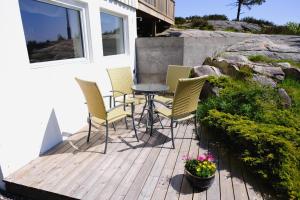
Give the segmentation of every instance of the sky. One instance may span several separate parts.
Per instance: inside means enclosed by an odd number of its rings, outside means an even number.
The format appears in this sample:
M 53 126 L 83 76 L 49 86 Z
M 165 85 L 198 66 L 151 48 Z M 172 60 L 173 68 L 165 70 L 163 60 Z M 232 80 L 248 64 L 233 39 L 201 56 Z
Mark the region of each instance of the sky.
M 243 8 L 241 18 L 251 16 L 259 19 L 263 19 L 274 22 L 275 24 L 282 25 L 287 23 L 291 21 L 295 22 L 300 23 L 300 0 L 266 0 L 266 3 L 260 6 L 255 6 L 250 10 Z M 178 17 L 185 17 L 193 15 L 197 15 L 220 14 L 224 14 L 231 19 L 235 19 L 237 10 L 235 7 L 229 6 L 236 0 L 175 0 L 176 4 L 176 11 L 175 15 Z

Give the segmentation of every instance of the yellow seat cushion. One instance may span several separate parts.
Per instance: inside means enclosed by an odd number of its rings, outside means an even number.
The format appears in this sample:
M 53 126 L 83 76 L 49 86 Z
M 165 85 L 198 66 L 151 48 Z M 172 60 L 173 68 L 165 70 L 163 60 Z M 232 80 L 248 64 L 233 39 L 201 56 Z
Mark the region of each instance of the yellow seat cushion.
M 131 113 L 128 111 L 124 111 L 122 107 L 117 107 L 119 108 L 114 109 L 111 111 L 107 113 L 107 117 L 108 123 L 112 123 L 126 117 L 127 116 L 131 116 Z M 100 125 L 105 124 L 105 120 L 104 119 L 100 119 L 96 117 L 92 117 L 92 121 L 93 121 Z
M 164 96 L 160 96 L 158 95 L 153 98 L 156 100 L 162 102 L 165 104 L 171 104 L 173 101 L 173 97 L 169 96 L 170 97 Z
M 172 110 L 168 108 L 164 107 L 159 107 L 161 108 L 157 108 L 155 111 L 159 113 L 160 114 L 161 114 L 166 117 L 169 118 L 172 116 Z
M 126 105 L 127 104 L 135 103 L 133 104 L 137 105 L 141 104 L 145 102 L 145 97 L 142 95 L 135 95 L 135 97 L 132 96 L 134 95 L 127 95 L 125 101 Z M 116 102 L 123 103 L 124 99 L 123 101 L 123 96 L 121 97 L 116 98 Z
M 162 108 L 157 108 L 155 111 L 161 115 L 165 117 L 170 118 L 172 117 L 172 110 L 168 108 L 164 107 L 160 107 Z M 188 114 L 184 114 L 180 116 L 173 116 L 175 120 L 180 121 L 184 121 L 192 118 L 196 115 L 195 114 L 187 113 Z

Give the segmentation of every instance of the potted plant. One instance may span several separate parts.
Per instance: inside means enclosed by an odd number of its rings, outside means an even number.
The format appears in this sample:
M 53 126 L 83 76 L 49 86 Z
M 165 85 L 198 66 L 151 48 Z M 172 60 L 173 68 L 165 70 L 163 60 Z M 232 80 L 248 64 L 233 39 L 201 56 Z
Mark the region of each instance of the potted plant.
M 185 177 L 186 175 L 188 181 L 194 186 L 192 187 L 198 188 L 204 190 L 209 188 L 212 184 L 214 180 L 215 176 L 216 168 L 216 164 L 214 163 L 214 159 L 212 155 L 210 154 L 203 154 L 194 159 L 187 156 L 184 157 L 185 163 Z

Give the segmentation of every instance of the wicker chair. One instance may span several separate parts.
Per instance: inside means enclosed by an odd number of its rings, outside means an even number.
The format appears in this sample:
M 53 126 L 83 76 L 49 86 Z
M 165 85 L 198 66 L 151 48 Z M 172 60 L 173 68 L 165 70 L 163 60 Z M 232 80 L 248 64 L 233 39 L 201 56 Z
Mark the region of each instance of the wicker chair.
M 194 122 L 196 133 L 198 135 L 197 129 L 196 112 L 198 104 L 200 93 L 205 82 L 208 76 L 202 76 L 202 77 L 186 79 L 179 79 L 175 92 L 175 93 L 171 108 L 167 107 L 169 106 L 160 101 L 155 100 L 153 101 L 161 104 L 165 107 L 159 107 L 155 110 L 160 116 L 171 119 L 171 132 L 172 142 L 173 148 L 175 148 L 173 132 L 173 127 L 174 123 L 194 118 Z
M 87 142 L 89 142 L 90 135 L 92 122 L 96 123 L 96 124 L 105 126 L 106 128 L 106 132 L 105 147 L 104 152 L 105 154 L 107 150 L 108 136 L 108 125 L 113 123 L 118 120 L 126 118 L 128 116 L 132 117 L 132 123 L 135 134 L 138 142 L 139 140 L 137 134 L 135 125 L 134 121 L 133 108 L 131 113 L 124 111 L 122 105 L 112 108 L 111 109 L 107 111 L 105 107 L 104 101 L 100 91 L 96 83 L 82 80 L 75 78 L 75 79 L 79 85 L 85 97 L 87 103 L 89 114 L 88 121 L 89 125 L 89 129 L 88 133 Z M 133 107 L 133 103 L 131 103 L 132 108 Z
M 109 75 L 112 87 L 112 88 L 113 103 L 115 107 L 116 102 L 122 103 L 124 106 L 124 111 L 127 104 L 128 105 L 132 103 L 135 105 L 137 105 L 145 102 L 145 99 L 143 95 L 135 95 L 132 91 L 133 80 L 130 67 L 122 67 L 120 68 L 113 68 L 107 69 L 108 75 Z
M 175 65 L 169 65 L 168 67 L 166 79 L 166 85 L 170 86 L 169 87 L 169 91 L 166 95 L 162 96 L 156 96 L 155 99 L 164 103 L 169 104 L 167 103 L 172 103 L 174 94 L 177 86 L 178 80 L 184 78 L 189 78 L 191 73 L 192 67 L 183 66 Z

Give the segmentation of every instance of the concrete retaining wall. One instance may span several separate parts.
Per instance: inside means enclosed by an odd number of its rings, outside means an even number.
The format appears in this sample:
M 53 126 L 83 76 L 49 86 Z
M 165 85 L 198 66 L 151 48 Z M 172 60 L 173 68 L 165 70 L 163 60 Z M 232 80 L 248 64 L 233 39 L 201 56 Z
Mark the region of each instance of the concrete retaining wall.
M 167 68 L 169 64 L 178 65 L 195 66 L 202 65 L 206 57 L 212 56 L 222 51 L 227 47 L 235 43 L 245 40 L 245 37 L 196 37 L 198 38 L 190 37 L 158 37 L 154 38 L 136 38 L 136 53 L 137 51 L 136 73 L 138 82 L 143 83 L 164 83 L 166 75 Z

